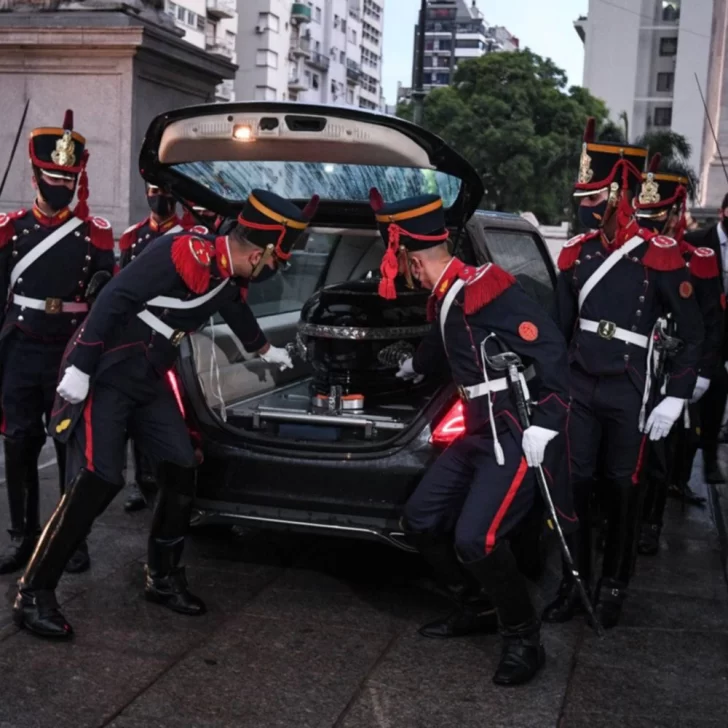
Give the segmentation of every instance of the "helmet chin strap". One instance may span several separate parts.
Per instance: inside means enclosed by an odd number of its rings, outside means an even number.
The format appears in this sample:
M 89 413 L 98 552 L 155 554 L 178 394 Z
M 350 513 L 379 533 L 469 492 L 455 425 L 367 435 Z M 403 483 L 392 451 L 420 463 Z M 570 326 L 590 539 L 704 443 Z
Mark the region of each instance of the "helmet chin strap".
M 234 275 L 233 259 L 231 254 L 230 243 L 230 235 L 225 236 L 225 242 L 227 251 L 231 277 L 235 276 Z

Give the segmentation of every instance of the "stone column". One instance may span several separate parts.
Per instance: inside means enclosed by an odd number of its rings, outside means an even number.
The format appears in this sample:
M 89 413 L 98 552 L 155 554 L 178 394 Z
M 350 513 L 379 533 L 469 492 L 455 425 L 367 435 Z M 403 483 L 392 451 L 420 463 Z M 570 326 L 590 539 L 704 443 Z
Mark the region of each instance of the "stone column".
M 75 129 L 86 137 L 89 154 L 90 212 L 109 219 L 117 236 L 129 225 L 148 214 L 137 158 L 148 124 L 157 115 L 169 109 L 214 101 L 216 85 L 235 76 L 236 66 L 221 57 L 211 55 L 180 39 L 181 32 L 150 4 L 130 9 L 131 2 L 119 3 L 120 9 L 110 10 L 108 2 L 95 1 L 102 10 L 70 9 L 91 6 L 94 0 L 86 0 L 65 9 L 47 12 L 16 12 L 0 14 L 0 180 L 4 172 L 26 100 L 31 99 L 21 137 L 0 202 L 0 212 L 29 206 L 33 199 L 27 150 L 28 133 L 33 127 L 61 125 L 65 109 L 74 109 Z M 52 0 L 24 0 L 26 4 Z

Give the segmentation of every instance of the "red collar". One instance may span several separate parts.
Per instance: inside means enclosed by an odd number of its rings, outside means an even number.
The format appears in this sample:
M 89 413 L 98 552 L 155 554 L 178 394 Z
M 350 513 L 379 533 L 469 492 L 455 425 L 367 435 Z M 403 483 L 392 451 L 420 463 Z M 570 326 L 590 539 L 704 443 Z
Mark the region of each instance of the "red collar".
M 221 277 L 225 279 L 231 277 L 231 270 L 227 244 L 225 235 L 216 238 L 215 242 L 216 258 Z
M 67 220 L 71 215 L 71 210 L 67 207 L 59 211 L 52 216 L 48 217 L 36 206 L 38 205 L 34 203 L 32 210 L 34 216 L 42 226 L 47 227 L 56 227 Z
M 466 266 L 462 261 L 457 258 L 452 258 L 442 273 L 433 290 L 431 296 L 439 301 L 445 296 L 451 285 L 460 275 L 463 270 Z
M 601 233 L 602 244 L 611 252 L 621 248 L 624 244 L 635 236 L 640 231 L 640 226 L 635 218 L 631 218 L 627 225 L 617 230 L 617 232 L 613 241 L 608 241 L 603 233 Z
M 179 223 L 179 219 L 175 213 L 174 215 L 166 220 L 160 223 L 155 222 L 153 218 L 150 215 L 148 219 L 148 224 L 150 228 L 153 232 L 157 232 L 164 233 Z

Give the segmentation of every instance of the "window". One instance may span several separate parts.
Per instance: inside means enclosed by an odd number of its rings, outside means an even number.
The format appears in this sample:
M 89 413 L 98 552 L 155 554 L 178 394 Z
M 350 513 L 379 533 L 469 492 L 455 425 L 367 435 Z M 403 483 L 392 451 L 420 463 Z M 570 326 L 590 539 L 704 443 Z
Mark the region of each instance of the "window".
M 448 51 L 452 50 L 452 40 L 448 39 L 449 40 L 440 40 L 439 43 L 439 50 Z
M 320 53 L 321 46 L 320 41 L 316 40 L 314 44 L 314 48 L 315 52 Z
M 375 69 L 379 67 L 379 63 L 380 59 L 379 55 L 372 52 L 367 49 L 362 47 L 362 65 L 371 67 Z
M 546 310 L 551 311 L 554 301 L 554 283 L 545 259 L 533 235 L 528 232 L 496 230 L 485 227 L 484 232 L 486 247 L 493 262 L 513 275 L 521 284 L 528 294 L 543 306 Z
M 197 30 L 204 32 L 206 28 L 206 18 L 198 14 L 197 19 Z
M 187 10 L 187 17 L 186 21 L 188 25 L 195 26 L 196 26 L 196 15 L 193 11 Z
M 335 29 L 338 29 L 340 26 L 340 18 L 336 13 L 334 16 L 334 20 L 333 25 Z
M 312 88 L 315 89 L 319 89 L 320 83 L 320 79 L 319 75 L 314 73 L 312 76 Z
M 278 16 L 269 12 L 259 12 L 258 26 L 265 30 L 269 30 L 275 33 L 278 33 L 280 28 L 280 21 Z
M 450 81 L 450 75 L 447 73 L 437 73 L 435 83 L 442 85 L 448 85 Z
M 320 23 L 321 23 L 322 13 L 321 8 L 317 6 L 315 9 L 314 18 L 315 22 Z
M 373 110 L 377 110 L 377 105 L 369 100 L 360 97 L 359 102 L 359 107 L 364 109 Z
M 660 56 L 675 56 L 677 53 L 677 45 L 678 41 L 677 37 L 669 37 L 665 38 L 660 38 Z
M 672 122 L 672 107 L 656 107 L 654 115 L 654 126 L 663 127 L 670 127 Z
M 184 22 L 185 17 L 186 13 L 186 9 L 181 6 L 177 6 L 177 19 L 180 21 Z
M 341 24 L 341 29 L 344 34 L 346 34 L 347 30 L 347 24 L 346 19 L 342 19 Z
M 272 101 L 276 100 L 276 89 L 268 86 L 256 86 L 255 91 L 255 100 L 266 101 Z
M 680 16 L 680 0 L 662 0 L 662 20 L 666 22 L 675 22 L 679 20 Z
M 674 73 L 670 72 L 661 72 L 657 74 L 657 92 L 672 92 L 674 89 Z
M 434 41 L 432 40 L 427 40 L 425 43 L 425 50 L 434 50 Z
M 362 38 L 376 45 L 379 45 L 381 40 L 381 32 L 367 22 L 363 22 L 362 31 Z M 426 50 L 432 50 L 433 41 L 426 41 Z
M 480 40 L 458 39 L 456 42 L 456 48 L 475 48 L 479 49 L 483 47 L 484 43 Z
M 424 59 L 424 66 L 427 67 L 432 67 L 433 65 L 433 57 L 429 55 L 426 55 Z
M 382 7 L 377 3 L 372 0 L 364 0 L 364 4 L 363 11 L 365 16 L 369 16 L 378 21 L 381 20 L 382 14 Z
M 341 64 L 345 64 L 346 60 L 346 55 L 344 51 L 341 51 L 339 55 L 340 56 L 339 59 Z
M 354 93 L 353 89 L 348 89 L 347 92 L 347 103 L 353 105 L 354 101 Z
M 356 44 L 357 42 L 357 34 L 355 29 L 351 29 L 350 40 L 351 43 Z
M 166 13 L 171 16 L 176 17 L 177 7 L 176 3 L 168 1 L 166 7 Z
M 263 49 L 259 49 L 256 54 L 256 66 L 263 66 L 273 68 L 278 68 L 278 54 L 274 51 Z

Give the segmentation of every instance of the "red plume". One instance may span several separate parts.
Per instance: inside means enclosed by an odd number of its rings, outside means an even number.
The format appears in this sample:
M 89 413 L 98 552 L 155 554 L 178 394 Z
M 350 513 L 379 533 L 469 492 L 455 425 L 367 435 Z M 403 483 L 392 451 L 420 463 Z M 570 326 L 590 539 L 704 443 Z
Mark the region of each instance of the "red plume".
M 79 177 L 77 189 L 77 196 L 78 202 L 74 210 L 74 216 L 85 220 L 89 215 L 89 210 L 87 202 L 89 196 L 88 179 L 86 168 L 88 160 L 89 154 L 88 150 L 84 150 L 81 161 L 82 168 Z
M 314 217 L 318 208 L 320 197 L 314 194 L 303 210 L 302 212 L 303 216 L 310 220 Z
M 67 130 L 73 130 L 73 111 L 70 109 L 65 112 L 62 129 Z
M 595 137 L 596 121 L 594 117 L 588 117 L 583 138 L 584 142 L 590 143 L 594 141 Z
M 661 155 L 659 152 L 654 154 L 649 164 L 648 172 L 653 173 L 657 173 L 661 160 Z
M 370 189 L 369 197 L 370 201 L 370 205 L 376 214 L 385 204 L 381 194 L 377 188 L 375 187 Z

